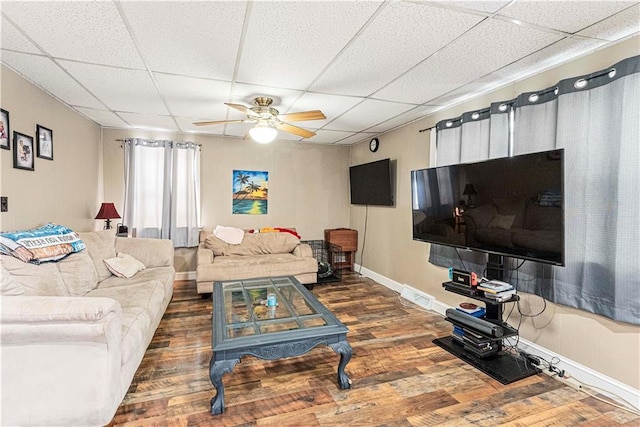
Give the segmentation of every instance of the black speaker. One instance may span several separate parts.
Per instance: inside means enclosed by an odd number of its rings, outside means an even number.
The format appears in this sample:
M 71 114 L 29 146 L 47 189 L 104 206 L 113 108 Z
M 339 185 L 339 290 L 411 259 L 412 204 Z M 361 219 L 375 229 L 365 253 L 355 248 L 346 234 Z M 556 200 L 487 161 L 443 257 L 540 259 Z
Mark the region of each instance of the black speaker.
M 482 319 L 476 318 L 466 313 L 454 309 L 448 308 L 446 312 L 447 319 L 456 325 L 474 330 L 490 337 L 498 338 L 504 336 L 504 329 L 500 326 Z

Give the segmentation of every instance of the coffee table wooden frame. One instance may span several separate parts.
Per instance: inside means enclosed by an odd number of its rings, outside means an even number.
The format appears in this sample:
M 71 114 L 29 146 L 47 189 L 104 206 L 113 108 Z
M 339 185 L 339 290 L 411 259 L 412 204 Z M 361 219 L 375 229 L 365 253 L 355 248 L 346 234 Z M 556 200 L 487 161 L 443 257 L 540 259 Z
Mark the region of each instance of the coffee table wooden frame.
M 242 356 L 251 355 L 263 359 L 272 360 L 301 355 L 322 344 L 329 346 L 340 355 L 337 379 L 340 389 L 350 389 L 351 381 L 344 371 L 352 355 L 352 349 L 346 339 L 348 328 L 341 322 L 302 285 L 293 276 L 285 277 L 224 281 L 215 282 L 213 288 L 212 345 L 213 355 L 210 362 L 210 379 L 216 390 L 216 394 L 211 400 L 211 414 L 215 415 L 224 412 L 224 386 L 221 376 L 231 372 Z M 269 293 L 276 293 L 279 303 L 292 315 L 275 319 L 260 319 L 255 315 L 247 291 L 261 286 L 266 287 Z M 242 288 L 247 302 L 246 317 L 228 323 L 225 300 L 225 289 L 232 288 L 237 291 L 238 287 Z M 261 328 L 271 323 L 295 321 L 299 328 L 274 332 L 261 333 Z M 299 299 L 301 294 L 306 306 L 312 314 L 298 315 L 291 302 L 294 296 Z M 237 328 L 253 328 L 253 335 L 233 337 L 229 332 Z M 309 326 L 306 321 L 323 320 L 324 326 Z

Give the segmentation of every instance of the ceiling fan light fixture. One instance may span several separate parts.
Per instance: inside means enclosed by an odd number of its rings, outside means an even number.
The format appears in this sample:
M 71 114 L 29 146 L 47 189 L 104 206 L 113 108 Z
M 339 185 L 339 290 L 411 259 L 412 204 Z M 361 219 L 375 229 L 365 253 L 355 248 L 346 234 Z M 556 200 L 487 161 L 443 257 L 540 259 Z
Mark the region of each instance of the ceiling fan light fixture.
M 277 134 L 277 130 L 265 123 L 259 123 L 248 131 L 250 135 L 253 140 L 259 143 L 263 143 L 264 144 L 272 142 L 275 138 Z

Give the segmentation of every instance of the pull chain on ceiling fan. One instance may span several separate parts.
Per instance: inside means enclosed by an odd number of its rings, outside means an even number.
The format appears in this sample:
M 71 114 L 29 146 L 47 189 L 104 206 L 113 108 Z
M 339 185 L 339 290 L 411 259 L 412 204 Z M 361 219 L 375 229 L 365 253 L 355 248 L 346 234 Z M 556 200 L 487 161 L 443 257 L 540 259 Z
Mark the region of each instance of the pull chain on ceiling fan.
M 318 120 L 326 119 L 326 116 L 319 110 L 282 114 L 276 109 L 271 106 L 273 99 L 268 97 L 256 97 L 254 100 L 256 106 L 252 107 L 248 107 L 241 104 L 229 103 L 224 103 L 228 106 L 242 112 L 247 115 L 247 119 L 237 120 L 205 121 L 193 123 L 197 126 L 202 126 L 233 123 L 253 123 L 257 124 L 249 131 L 250 136 L 257 142 L 266 143 L 270 142 L 275 138 L 278 129 L 280 130 L 297 135 L 304 138 L 309 138 L 315 136 L 315 132 L 293 125 L 287 122 Z

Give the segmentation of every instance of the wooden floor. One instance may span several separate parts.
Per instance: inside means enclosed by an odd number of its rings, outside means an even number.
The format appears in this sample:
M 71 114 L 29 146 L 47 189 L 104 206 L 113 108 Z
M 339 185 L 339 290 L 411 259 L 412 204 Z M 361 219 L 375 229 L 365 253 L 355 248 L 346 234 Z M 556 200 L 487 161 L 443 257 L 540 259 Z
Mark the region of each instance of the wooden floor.
M 330 347 L 320 346 L 302 356 L 276 361 L 265 361 L 250 356 L 244 357 L 231 374 L 224 375 L 226 412 L 220 415 L 210 416 L 210 399 L 216 392 L 209 380 L 208 369 L 211 352 L 211 300 L 203 300 L 196 292 L 195 282 L 176 282 L 174 297 L 136 374 L 131 387 L 110 425 L 143 426 L 344 426 L 348 425 L 375 426 L 640 426 L 640 418 L 590 397 L 544 374 L 540 374 L 505 386 L 451 355 L 431 342 L 434 338 L 451 334 L 451 325 L 441 317 L 399 299 L 396 293 L 369 279 L 346 275 L 341 283 L 316 285 L 312 292 L 350 329 L 348 340 L 353 349 L 353 357 L 345 370 L 353 382 L 350 390 L 340 390 L 335 382 L 339 356 Z

